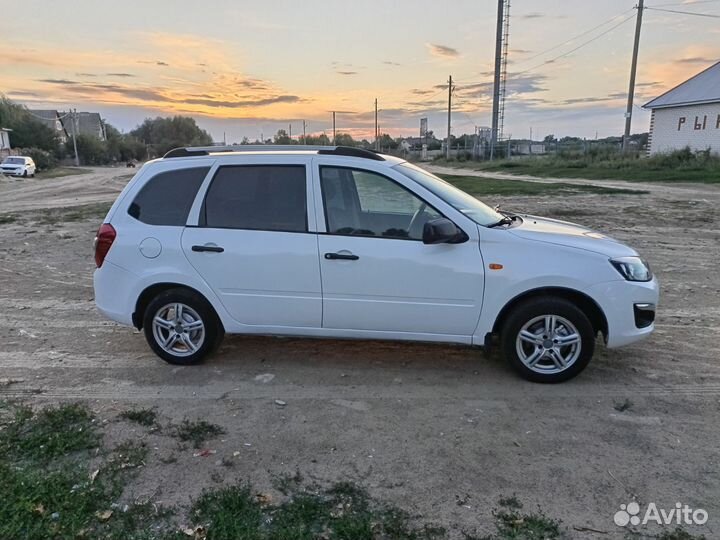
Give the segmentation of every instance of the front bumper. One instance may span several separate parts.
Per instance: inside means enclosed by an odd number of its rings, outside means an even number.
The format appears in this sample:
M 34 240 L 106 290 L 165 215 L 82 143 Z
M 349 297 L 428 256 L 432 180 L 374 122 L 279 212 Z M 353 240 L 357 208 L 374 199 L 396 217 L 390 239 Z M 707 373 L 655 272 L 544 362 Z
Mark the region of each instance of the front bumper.
M 0 168 L 0 172 L 3 174 L 7 175 L 22 176 L 25 170 L 26 169 L 20 168 Z
M 595 285 L 586 291 L 599 304 L 605 315 L 608 324 L 607 347 L 612 348 L 624 346 L 648 337 L 654 330 L 655 312 L 657 308 L 659 297 L 659 285 L 655 277 L 650 282 L 633 282 L 622 280 L 607 282 Z

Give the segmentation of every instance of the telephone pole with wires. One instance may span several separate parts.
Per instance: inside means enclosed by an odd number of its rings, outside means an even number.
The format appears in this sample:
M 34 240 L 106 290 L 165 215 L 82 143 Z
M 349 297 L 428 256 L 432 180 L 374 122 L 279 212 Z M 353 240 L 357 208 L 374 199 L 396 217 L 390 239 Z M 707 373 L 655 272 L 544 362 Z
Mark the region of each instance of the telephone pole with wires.
M 75 156 L 75 166 L 80 166 L 77 145 L 77 113 L 76 109 L 71 109 L 71 119 L 73 130 L 73 144 Z
M 307 144 L 306 139 L 306 121 L 304 120 L 302 121 L 303 131 L 303 144 Z
M 644 0 L 638 0 L 636 25 L 633 51 L 630 74 L 630 78 L 627 105 L 625 116 L 625 129 L 622 144 L 623 153 L 627 151 L 629 147 L 629 141 L 631 132 L 631 128 L 633 108 L 637 67 L 637 63 L 639 51 L 640 38 L 644 6 Z
M 336 111 L 332 111 L 332 120 L 333 140 L 333 145 L 336 145 Z
M 375 148 L 379 153 L 380 149 L 379 131 L 378 124 L 378 101 L 376 97 L 374 102 L 375 108 Z
M 451 133 L 451 122 L 452 100 L 452 96 L 453 88 L 452 77 L 450 74 L 448 81 L 448 103 L 447 132 L 446 155 L 446 159 L 450 159 Z

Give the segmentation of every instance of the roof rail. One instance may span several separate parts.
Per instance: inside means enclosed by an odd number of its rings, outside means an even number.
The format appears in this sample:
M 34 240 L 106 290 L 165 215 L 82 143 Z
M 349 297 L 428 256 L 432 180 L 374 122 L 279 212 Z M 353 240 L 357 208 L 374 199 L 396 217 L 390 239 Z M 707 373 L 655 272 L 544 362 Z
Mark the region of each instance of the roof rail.
M 163 158 L 173 158 L 197 156 L 205 156 L 215 153 L 244 152 L 277 152 L 300 151 L 313 151 L 323 155 L 333 155 L 366 158 L 378 161 L 386 161 L 383 157 L 373 151 L 347 146 L 327 146 L 305 145 L 274 145 L 242 145 L 220 146 L 184 147 L 178 148 L 171 150 L 164 155 Z

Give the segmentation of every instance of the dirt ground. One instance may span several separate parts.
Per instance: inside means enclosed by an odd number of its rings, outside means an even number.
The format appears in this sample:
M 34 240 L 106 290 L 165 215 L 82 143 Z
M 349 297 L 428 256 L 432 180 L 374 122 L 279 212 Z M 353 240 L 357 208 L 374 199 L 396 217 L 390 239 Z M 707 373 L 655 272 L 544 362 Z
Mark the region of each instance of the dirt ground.
M 270 490 L 272 474 L 301 472 L 304 477 L 322 483 L 348 479 L 367 487 L 372 495 L 402 507 L 423 521 L 445 526 L 459 539 L 462 531 L 491 532 L 491 513 L 500 497 L 515 493 L 529 511 L 540 506 L 547 515 L 562 519 L 572 538 L 620 538 L 627 532 L 613 524 L 613 514 L 633 499 L 671 510 L 677 501 L 709 512 L 707 525 L 686 530 L 720 538 L 720 271 L 720 187 L 632 184 L 650 195 L 586 195 L 567 197 L 494 197 L 489 204 L 583 223 L 632 244 L 649 260 L 661 282 L 662 294 L 656 332 L 651 339 L 617 351 L 600 348 L 587 370 L 575 380 L 551 387 L 521 381 L 494 352 L 489 357 L 476 350 L 451 346 L 378 342 L 348 342 L 228 336 L 219 352 L 201 367 L 171 367 L 153 355 L 138 332 L 103 319 L 94 308 L 92 284 L 92 239 L 103 215 L 84 216 L 65 222 L 47 218 L 41 209 L 111 201 L 127 180 L 125 169 L 93 169 L 89 174 L 55 179 L 0 182 L 0 215 L 14 214 L 0 228 L 0 399 L 21 399 L 33 404 L 85 399 L 107 425 L 110 438 L 143 438 L 152 450 L 145 470 L 126 495 L 166 503 L 186 503 L 204 488 L 247 479 L 261 490 Z M 134 406 L 156 406 L 163 422 L 202 418 L 225 427 L 227 434 L 208 445 L 218 454 L 193 458 L 193 448 L 178 449 L 176 441 L 117 421 L 118 413 Z M 236 460 L 232 469 L 218 465 L 223 456 Z M 635 530 L 659 532 L 651 526 Z M 174 454 L 176 463 L 162 463 Z

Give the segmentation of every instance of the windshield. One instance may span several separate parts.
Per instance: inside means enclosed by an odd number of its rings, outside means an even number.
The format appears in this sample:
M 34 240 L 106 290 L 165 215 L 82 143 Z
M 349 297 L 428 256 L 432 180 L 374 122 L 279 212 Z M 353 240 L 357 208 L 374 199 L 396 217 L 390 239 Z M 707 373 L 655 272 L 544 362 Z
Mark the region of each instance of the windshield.
M 10 164 L 24 164 L 24 159 L 15 157 L 7 157 L 3 163 Z
M 415 181 L 451 206 L 482 226 L 488 226 L 496 223 L 505 217 L 474 197 L 421 168 L 409 163 L 403 163 L 393 168 Z

